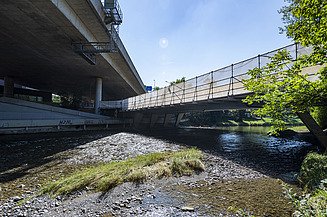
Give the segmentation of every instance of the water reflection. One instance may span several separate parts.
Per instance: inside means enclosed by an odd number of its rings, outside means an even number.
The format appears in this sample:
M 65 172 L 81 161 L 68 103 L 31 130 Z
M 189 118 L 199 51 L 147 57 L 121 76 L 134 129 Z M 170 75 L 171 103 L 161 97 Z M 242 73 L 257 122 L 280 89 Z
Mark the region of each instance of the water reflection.
M 170 140 L 190 146 L 195 146 L 203 150 L 208 151 L 217 155 L 223 156 L 236 162 L 244 166 L 248 166 L 269 175 L 279 176 L 282 174 L 298 171 L 301 163 L 305 155 L 311 150 L 315 149 L 312 138 L 307 139 L 302 135 L 298 135 L 287 138 L 280 138 L 267 136 L 266 133 L 269 129 L 269 127 L 228 127 L 223 129 L 219 128 L 203 129 L 183 129 L 166 131 L 161 129 L 159 132 L 151 132 L 151 134 L 157 137 Z
M 239 134 L 233 133 L 225 133 L 227 134 L 222 134 L 218 136 L 218 143 L 221 147 L 222 151 L 227 152 L 241 151 L 244 147 L 243 146 L 242 138 Z

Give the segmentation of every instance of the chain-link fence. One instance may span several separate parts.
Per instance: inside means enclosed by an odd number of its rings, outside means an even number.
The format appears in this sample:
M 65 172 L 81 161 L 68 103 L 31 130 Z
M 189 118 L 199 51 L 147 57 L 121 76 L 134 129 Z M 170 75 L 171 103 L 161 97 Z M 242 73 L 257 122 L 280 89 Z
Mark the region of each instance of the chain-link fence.
M 188 103 L 199 101 L 209 100 L 240 95 L 248 93 L 243 84 L 242 80 L 249 78 L 248 71 L 255 68 L 260 68 L 271 62 L 271 58 L 280 50 L 287 50 L 291 56 L 293 60 L 296 60 L 298 56 L 311 53 L 312 52 L 311 48 L 303 47 L 298 44 L 294 44 L 263 54 L 257 56 L 231 65 L 193 78 L 181 83 L 171 85 L 152 92 L 133 97 L 123 100 L 121 104 L 123 110 L 133 110 L 142 109 Z

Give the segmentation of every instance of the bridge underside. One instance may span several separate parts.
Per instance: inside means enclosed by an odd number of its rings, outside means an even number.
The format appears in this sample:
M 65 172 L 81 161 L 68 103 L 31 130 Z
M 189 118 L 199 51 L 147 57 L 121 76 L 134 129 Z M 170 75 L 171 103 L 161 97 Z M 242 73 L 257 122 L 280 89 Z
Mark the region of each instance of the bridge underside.
M 144 108 L 132 110 L 122 111 L 118 114 L 120 118 L 125 118 L 133 120 L 133 126 L 137 128 L 141 128 L 168 127 L 177 127 L 182 119 L 185 113 L 194 112 L 198 112 L 226 110 L 235 110 L 254 109 L 260 106 L 258 104 L 250 106 L 242 102 L 242 99 L 244 99 L 245 95 L 239 95 L 236 97 L 229 97 L 212 100 L 203 100 L 194 102 L 153 107 Z
M 232 110 L 251 109 L 259 107 L 261 105 L 254 105 L 250 106 L 242 102 L 246 94 L 242 95 L 238 95 L 237 97 L 229 97 L 217 99 L 213 99 L 197 101 L 193 102 L 167 105 L 154 107 L 145 108 L 141 108 L 136 110 L 132 110 L 122 111 L 126 114 L 131 113 L 141 113 L 160 114 L 167 113 L 171 114 L 178 113 L 195 112 L 202 111 L 211 111 L 228 110 Z
M 131 70 L 120 52 L 109 54 L 97 55 L 96 59 L 97 61 L 96 65 L 91 65 L 78 54 L 73 51 L 71 42 L 88 42 L 85 31 L 89 31 L 93 33 L 95 40 L 109 41 L 109 37 L 106 32 L 107 30 L 100 21 L 98 16 L 91 7 L 89 1 L 76 1 L 72 0 L 62 1 L 43 1 L 21 0 L 19 1 L 5 1 L 1 2 L 0 11 L 0 47 L 1 51 L 0 62 L 0 79 L 7 76 L 12 78 L 15 83 L 44 91 L 60 94 L 66 94 L 94 98 L 95 86 L 95 78 L 99 77 L 103 79 L 103 99 L 107 100 L 120 99 L 143 93 L 144 93 L 143 86 L 135 75 Z M 61 10 L 69 10 L 71 17 L 64 15 Z M 83 20 L 85 26 L 79 26 L 78 20 Z M 77 21 L 72 24 L 72 20 Z M 112 61 L 110 64 L 107 59 Z

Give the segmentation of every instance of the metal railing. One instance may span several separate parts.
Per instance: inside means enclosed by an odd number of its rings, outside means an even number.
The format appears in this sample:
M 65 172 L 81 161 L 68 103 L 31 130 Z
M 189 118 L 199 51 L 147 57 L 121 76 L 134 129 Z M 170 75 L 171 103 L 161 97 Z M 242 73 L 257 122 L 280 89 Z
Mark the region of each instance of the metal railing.
M 244 88 L 242 81 L 249 78 L 248 71 L 255 68 L 260 68 L 271 62 L 271 58 L 280 50 L 287 50 L 290 54 L 293 60 L 296 60 L 298 56 L 311 53 L 311 48 L 301 46 L 297 44 L 293 44 L 279 49 L 274 50 L 240 62 L 222 68 L 185 81 L 181 83 L 171 85 L 152 92 L 143 94 L 120 101 L 117 105 L 121 105 L 121 110 L 134 110 L 143 109 L 181 104 L 230 97 L 249 93 L 249 91 Z

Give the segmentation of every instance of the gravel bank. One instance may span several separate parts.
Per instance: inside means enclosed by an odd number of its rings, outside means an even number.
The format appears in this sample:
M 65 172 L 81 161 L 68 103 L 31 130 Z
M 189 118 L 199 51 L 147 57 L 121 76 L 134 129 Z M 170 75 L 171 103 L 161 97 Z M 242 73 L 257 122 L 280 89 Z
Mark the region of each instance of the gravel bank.
M 231 161 L 210 153 L 205 153 L 204 161 L 206 165 L 206 172 L 188 177 L 182 177 L 178 178 L 174 177 L 157 180 L 151 180 L 142 184 L 125 183 L 115 188 L 104 194 L 87 191 L 77 192 L 73 195 L 64 197 L 50 198 L 44 195 L 35 197 L 35 193 L 38 191 L 39 185 L 31 189 L 24 188 L 24 194 L 12 196 L 8 199 L 0 201 L 0 216 L 199 216 L 208 216 L 227 215 L 223 211 L 214 215 L 205 212 L 209 209 L 205 204 L 189 207 L 187 201 L 175 194 L 170 193 L 175 186 L 183 186 L 194 187 L 232 180 L 243 180 L 267 178 L 264 174 L 238 164 Z M 34 167 L 31 173 L 38 167 L 37 173 L 42 173 L 47 170 L 52 170 L 51 163 L 60 164 L 60 167 L 89 164 L 114 160 L 121 160 L 147 153 L 172 150 L 173 151 L 185 148 L 185 144 L 177 144 L 172 142 L 132 133 L 122 132 L 118 133 L 99 133 L 74 137 L 65 137 L 49 139 L 44 142 L 52 145 L 50 149 L 55 149 L 65 144 L 70 148 L 62 149 L 58 152 L 54 152 L 43 158 L 52 159 L 47 162 Z M 24 140 L 20 141 L 7 142 L 8 147 L 14 148 L 18 146 L 30 144 L 36 146 L 39 142 L 35 140 L 29 141 Z M 4 180 L 0 184 L 0 194 L 4 187 L 8 188 L 8 184 L 11 180 L 5 180 L 8 171 L 2 169 L 0 176 Z M 7 156 L 1 156 L 2 160 Z M 31 172 L 26 169 L 26 173 Z

